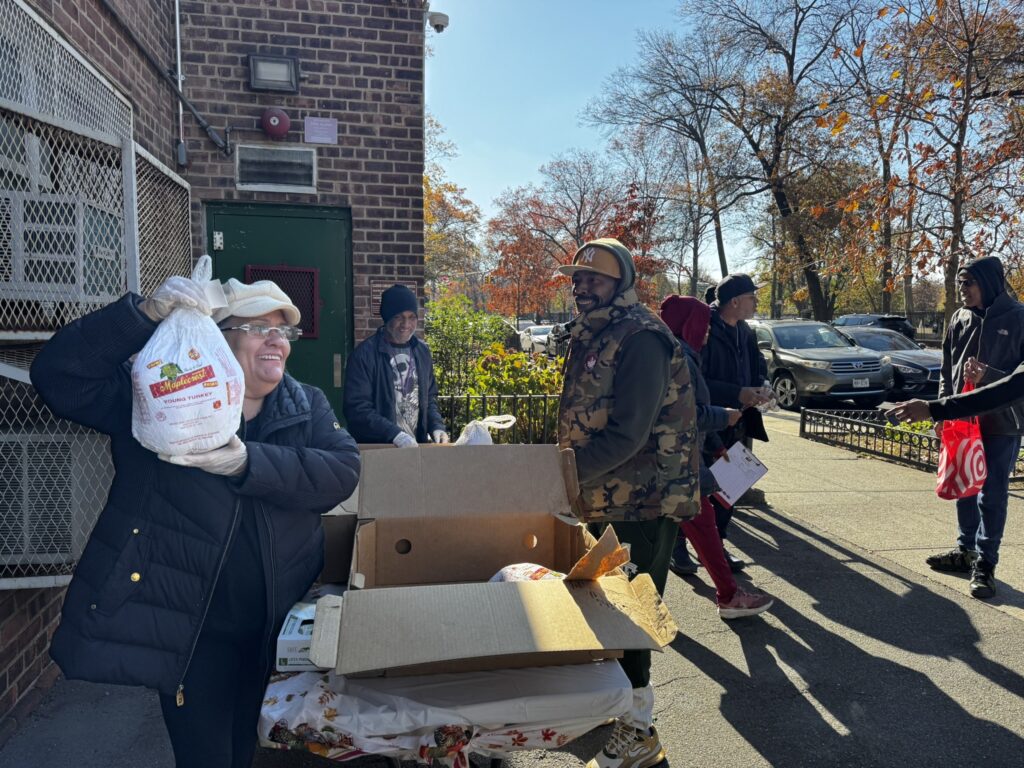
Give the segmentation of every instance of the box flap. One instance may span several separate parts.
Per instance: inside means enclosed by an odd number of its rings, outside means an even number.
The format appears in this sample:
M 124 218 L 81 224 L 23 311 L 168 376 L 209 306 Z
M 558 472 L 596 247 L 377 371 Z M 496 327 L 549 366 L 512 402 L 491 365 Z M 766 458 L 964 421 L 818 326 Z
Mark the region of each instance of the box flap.
M 338 639 L 340 628 L 343 596 L 327 595 L 317 600 L 314 621 L 314 625 L 309 654 L 309 658 L 314 665 L 321 668 L 330 669 L 336 667 L 339 643 Z
M 531 582 L 481 583 L 384 588 L 346 593 L 344 611 L 320 600 L 310 657 L 318 666 L 329 664 L 333 655 L 338 674 L 357 674 L 456 659 L 470 659 L 540 653 L 632 649 L 657 650 L 671 640 L 668 611 L 660 625 L 640 599 L 650 599 L 644 590 L 638 596 L 625 576 L 612 576 L 592 581 L 547 580 Z M 340 622 L 340 630 L 328 626 Z
M 593 580 L 612 572 L 629 562 L 629 552 L 619 542 L 612 526 L 608 525 L 595 545 L 581 556 L 566 576 L 566 580 L 572 581 L 581 580 Z
M 540 512 L 553 515 L 570 514 L 565 469 L 567 460 L 555 445 L 508 445 L 474 446 L 465 445 L 366 451 L 362 456 L 359 501 L 359 517 L 366 519 L 389 517 L 417 517 L 486 516 L 528 512 Z

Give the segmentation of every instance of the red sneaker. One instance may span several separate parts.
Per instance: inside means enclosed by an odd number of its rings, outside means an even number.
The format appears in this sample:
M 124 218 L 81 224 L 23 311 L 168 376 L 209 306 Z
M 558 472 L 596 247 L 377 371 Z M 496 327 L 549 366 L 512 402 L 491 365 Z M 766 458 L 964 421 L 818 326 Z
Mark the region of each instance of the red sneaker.
M 718 603 L 718 613 L 721 619 L 732 619 L 756 615 L 769 609 L 773 604 L 774 600 L 770 596 L 760 593 L 750 593 L 738 588 L 730 601 L 726 603 Z

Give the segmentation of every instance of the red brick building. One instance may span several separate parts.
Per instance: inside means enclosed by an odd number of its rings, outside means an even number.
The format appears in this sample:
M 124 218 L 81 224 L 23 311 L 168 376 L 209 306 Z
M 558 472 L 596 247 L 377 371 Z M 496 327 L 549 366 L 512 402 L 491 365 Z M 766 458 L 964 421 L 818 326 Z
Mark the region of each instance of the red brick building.
M 75 559 L 102 504 L 110 471 L 105 439 L 54 418 L 34 395 L 26 374 L 34 352 L 57 327 L 129 290 L 149 292 L 169 274 L 186 273 L 197 254 L 212 253 L 217 277 L 275 278 L 303 310 L 304 333 L 288 363 L 296 377 L 321 386 L 338 405 L 344 362 L 355 343 L 377 327 L 375 296 L 398 280 L 421 290 L 423 269 L 423 138 L 424 0 L 236 0 L 230 4 L 188 0 L 0 0 L 0 417 L 5 425 L 0 439 L 0 505 L 0 743 L 57 672 L 45 652 Z M 174 92 L 180 50 L 183 108 Z

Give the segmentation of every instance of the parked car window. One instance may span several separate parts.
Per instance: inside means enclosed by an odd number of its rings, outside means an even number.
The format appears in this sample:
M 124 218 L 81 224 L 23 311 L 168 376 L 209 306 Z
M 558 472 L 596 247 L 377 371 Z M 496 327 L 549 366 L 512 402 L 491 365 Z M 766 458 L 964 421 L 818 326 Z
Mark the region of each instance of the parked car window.
M 552 326 L 537 326 L 530 329 L 529 330 L 532 336 L 545 336 L 549 334 L 551 330 Z
M 920 347 L 897 332 L 888 333 L 870 332 L 848 332 L 847 332 L 859 346 L 878 351 L 903 350 L 916 350 Z
M 758 327 L 754 329 L 757 342 L 759 343 L 763 342 L 767 342 L 770 344 L 772 340 L 770 332 L 763 328 Z
M 809 327 L 803 325 L 779 326 L 774 329 L 779 346 L 786 349 L 803 349 L 849 347 L 851 343 L 830 326 L 822 324 Z

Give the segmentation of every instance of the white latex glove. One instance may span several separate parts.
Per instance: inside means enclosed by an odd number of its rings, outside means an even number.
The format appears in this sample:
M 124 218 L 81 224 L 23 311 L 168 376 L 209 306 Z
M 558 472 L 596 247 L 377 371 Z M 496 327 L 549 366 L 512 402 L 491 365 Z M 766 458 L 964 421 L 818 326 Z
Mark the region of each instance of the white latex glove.
M 418 444 L 415 438 L 403 431 L 400 431 L 397 436 L 393 440 L 393 444 L 400 448 L 413 447 L 417 447 Z
M 247 450 L 245 444 L 239 439 L 237 435 L 233 435 L 228 443 L 223 447 L 202 453 L 179 456 L 170 456 L 163 454 L 159 454 L 159 458 L 169 463 L 181 466 L 200 469 L 209 473 L 226 476 L 236 476 L 243 473 L 247 464 Z
M 192 279 L 180 276 L 171 276 L 164 281 L 154 292 L 152 296 L 144 300 L 139 307 L 154 323 L 164 320 L 175 308 L 184 307 L 196 309 L 206 315 L 210 315 L 212 311 L 203 286 Z
M 441 429 L 432 431 L 432 437 L 434 442 L 438 444 L 447 444 L 451 441 L 447 432 Z

